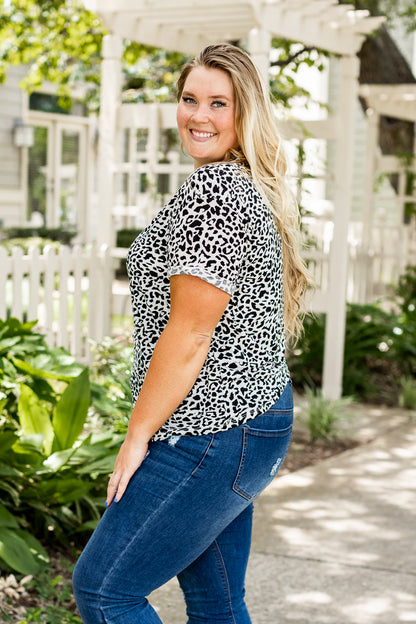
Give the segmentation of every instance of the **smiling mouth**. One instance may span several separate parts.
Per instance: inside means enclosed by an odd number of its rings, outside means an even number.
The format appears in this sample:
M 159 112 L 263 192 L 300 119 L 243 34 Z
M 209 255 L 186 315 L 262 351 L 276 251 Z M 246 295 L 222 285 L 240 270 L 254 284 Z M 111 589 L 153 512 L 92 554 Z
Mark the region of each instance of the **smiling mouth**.
M 191 128 L 190 132 L 192 136 L 198 139 L 207 139 L 217 135 L 216 134 L 216 133 L 201 131 L 199 131 L 192 129 Z

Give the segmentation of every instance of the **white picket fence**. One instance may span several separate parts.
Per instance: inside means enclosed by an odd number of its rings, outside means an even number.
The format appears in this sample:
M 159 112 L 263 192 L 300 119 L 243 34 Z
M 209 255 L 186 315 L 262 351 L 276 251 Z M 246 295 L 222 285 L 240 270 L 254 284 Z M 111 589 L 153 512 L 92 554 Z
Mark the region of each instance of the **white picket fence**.
M 125 250 L 77 246 L 73 247 L 60 246 L 58 250 L 48 245 L 41 254 L 37 247 L 32 247 L 26 255 L 20 247 L 14 247 L 10 256 L 5 249 L 0 246 L 0 318 L 15 317 L 22 321 L 37 321 L 37 329 L 45 335 L 49 346 L 63 346 L 81 361 L 88 362 L 90 353 L 90 340 L 97 341 L 111 334 L 112 314 L 131 315 L 130 300 L 127 285 L 113 281 L 115 265 L 125 256 Z M 398 266 L 394 255 L 390 256 L 384 249 L 368 254 L 357 253 L 357 248 L 350 246 L 348 300 L 359 303 L 366 303 L 391 295 L 391 290 L 403 269 L 403 262 Z M 311 302 L 311 309 L 316 312 L 327 312 L 330 303 L 329 264 L 328 251 L 314 249 L 305 252 L 317 286 L 317 291 Z M 416 264 L 416 247 L 413 243 L 408 245 L 406 261 L 412 264 Z M 394 233 L 390 227 L 390 239 Z
M 5 249 L 0 247 L 0 293 L 4 293 L 0 300 L 0 318 L 15 317 L 22 321 L 30 321 L 37 320 L 37 330 L 45 334 L 49 346 L 62 346 L 71 352 L 77 359 L 87 362 L 89 358 L 89 339 L 97 341 L 110 333 L 112 294 L 111 287 L 113 271 L 111 254 L 107 248 L 97 249 L 93 247 L 85 248 L 78 246 L 71 248 L 62 245 L 58 251 L 52 246 L 46 246 L 42 254 L 37 247 L 30 248 L 26 256 L 20 247 L 13 248 L 10 257 Z

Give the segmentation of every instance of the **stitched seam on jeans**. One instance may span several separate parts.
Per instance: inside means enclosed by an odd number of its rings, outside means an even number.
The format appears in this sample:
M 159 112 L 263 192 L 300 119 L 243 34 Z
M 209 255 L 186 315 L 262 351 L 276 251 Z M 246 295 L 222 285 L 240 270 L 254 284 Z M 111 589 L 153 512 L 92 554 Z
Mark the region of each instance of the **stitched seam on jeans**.
M 238 486 L 238 482 L 241 477 L 247 453 L 247 434 L 249 430 L 248 427 L 243 427 L 243 446 L 238 469 L 237 474 L 234 480 L 232 488 L 233 491 L 247 500 L 251 500 L 253 497 L 247 493 Z
M 228 603 L 233 624 L 237 624 L 234 617 L 232 605 L 231 596 L 227 573 L 223 558 L 217 541 L 215 539 L 213 543 L 217 554 L 220 565 L 225 588 L 228 600 Z
M 191 479 L 193 472 L 187 476 L 187 478 L 180 483 L 154 512 L 138 530 L 134 535 L 114 562 L 104 579 L 98 591 L 100 609 L 102 609 L 102 592 L 112 572 L 118 563 L 122 558 L 130 546 L 136 539 L 147 527 L 147 526 L 153 519 L 179 490 L 181 488 Z M 211 434 L 211 439 L 203 456 L 198 465 L 199 468 L 208 451 L 212 444 L 214 435 L 215 434 Z
M 291 425 L 285 429 L 281 430 L 264 430 L 252 428 L 248 428 L 248 433 L 254 436 L 263 437 L 282 437 L 292 432 L 292 425 Z
M 211 447 L 213 442 L 214 436 L 214 434 L 211 434 L 211 439 L 203 455 L 198 464 L 192 472 L 190 476 L 196 475 L 195 474 L 201 466 L 207 455 L 207 454 Z

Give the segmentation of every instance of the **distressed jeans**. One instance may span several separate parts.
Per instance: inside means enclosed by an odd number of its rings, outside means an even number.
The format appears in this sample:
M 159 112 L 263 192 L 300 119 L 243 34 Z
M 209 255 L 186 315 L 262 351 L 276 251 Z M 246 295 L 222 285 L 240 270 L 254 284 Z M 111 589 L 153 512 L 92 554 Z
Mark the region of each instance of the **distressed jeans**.
M 251 540 L 252 502 L 275 476 L 287 452 L 291 437 L 293 414 L 292 391 L 289 383 L 278 401 L 270 410 L 242 425 L 224 432 L 199 436 L 183 436 L 150 443 L 148 456 L 133 476 L 120 503 L 112 503 L 103 516 L 75 567 L 73 581 L 75 598 L 84 624 L 161 624 L 161 620 L 146 598 L 154 590 L 176 575 L 184 595 L 187 610 L 188 624 L 247 624 L 251 622 L 244 600 L 244 582 Z

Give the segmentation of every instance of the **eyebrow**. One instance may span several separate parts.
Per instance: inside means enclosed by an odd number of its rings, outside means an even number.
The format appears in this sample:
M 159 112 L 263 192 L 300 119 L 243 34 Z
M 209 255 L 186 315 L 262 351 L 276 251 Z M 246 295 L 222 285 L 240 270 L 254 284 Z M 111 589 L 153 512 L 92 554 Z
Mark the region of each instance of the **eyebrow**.
M 209 95 L 208 97 L 212 99 L 224 99 L 230 101 L 230 100 L 231 99 L 224 95 Z M 182 93 L 182 97 L 183 95 L 195 97 L 194 93 L 190 91 L 186 90 L 185 92 L 185 89 Z

